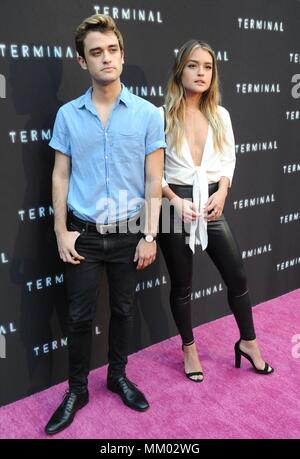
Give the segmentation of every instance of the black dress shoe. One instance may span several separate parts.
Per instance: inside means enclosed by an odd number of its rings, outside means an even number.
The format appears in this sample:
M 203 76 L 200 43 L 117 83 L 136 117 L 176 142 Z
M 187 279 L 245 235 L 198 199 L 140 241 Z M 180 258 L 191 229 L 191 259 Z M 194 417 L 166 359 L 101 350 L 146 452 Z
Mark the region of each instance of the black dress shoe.
M 45 432 L 49 435 L 55 434 L 63 430 L 71 424 L 77 411 L 83 407 L 88 403 L 89 399 L 89 395 L 88 391 L 81 394 L 76 394 L 71 392 L 67 392 L 63 401 L 54 413 L 45 428 Z
M 109 378 L 108 376 L 107 383 L 107 388 L 111 391 L 120 395 L 124 403 L 129 407 L 135 410 L 140 411 L 144 411 L 150 407 L 145 397 L 142 392 L 137 389 L 135 384 L 128 380 L 127 376 L 121 376 L 117 378 Z

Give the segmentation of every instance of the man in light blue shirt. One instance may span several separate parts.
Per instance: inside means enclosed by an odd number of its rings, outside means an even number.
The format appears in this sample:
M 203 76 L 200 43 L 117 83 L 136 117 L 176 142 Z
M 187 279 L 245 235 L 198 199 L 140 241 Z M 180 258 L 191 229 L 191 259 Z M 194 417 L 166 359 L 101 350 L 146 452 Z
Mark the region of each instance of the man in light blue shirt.
M 93 89 L 89 88 L 84 95 L 62 106 L 58 111 L 51 140 L 49 145 L 54 149 L 70 157 L 72 164 L 67 204 L 77 217 L 94 222 L 108 223 L 125 219 L 138 212 L 143 204 L 145 196 L 145 181 L 144 172 L 146 156 L 164 145 L 164 138 L 163 129 L 158 110 L 150 103 L 132 94 L 123 85 L 105 127 L 100 120 L 95 106 L 92 100 Z M 119 209 L 120 190 L 127 191 L 128 209 Z
M 123 39 L 112 18 L 102 15 L 95 15 L 85 20 L 77 29 L 75 38 L 79 65 L 91 75 L 92 86 L 84 95 L 64 105 L 58 111 L 50 144 L 55 151 L 55 163 L 53 173 L 53 201 L 56 237 L 60 256 L 65 263 L 65 277 L 69 308 L 68 348 L 69 352 L 69 390 L 61 404 L 53 414 L 45 429 L 47 434 L 56 434 L 71 424 L 77 411 L 88 403 L 88 378 L 92 339 L 91 328 L 97 302 L 100 275 L 106 266 L 110 291 L 111 317 L 109 327 L 109 343 L 107 388 L 113 392 L 117 393 L 128 407 L 140 411 L 146 410 L 149 405 L 143 393 L 126 377 L 127 347 L 132 331 L 134 312 L 133 308 L 137 269 L 143 269 L 156 259 L 156 235 L 160 208 L 163 165 L 164 132 L 163 123 L 157 108 L 150 103 L 130 93 L 120 82 L 124 58 Z M 142 231 L 130 231 L 137 228 L 138 221 L 142 216 L 144 221 Z

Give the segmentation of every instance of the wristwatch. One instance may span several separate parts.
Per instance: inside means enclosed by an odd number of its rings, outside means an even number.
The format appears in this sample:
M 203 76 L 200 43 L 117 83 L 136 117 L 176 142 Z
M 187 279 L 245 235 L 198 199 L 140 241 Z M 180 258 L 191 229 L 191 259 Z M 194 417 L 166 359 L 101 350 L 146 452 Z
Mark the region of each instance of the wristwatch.
M 144 234 L 144 238 L 146 242 L 152 242 L 156 240 L 156 236 L 154 236 L 151 234 Z

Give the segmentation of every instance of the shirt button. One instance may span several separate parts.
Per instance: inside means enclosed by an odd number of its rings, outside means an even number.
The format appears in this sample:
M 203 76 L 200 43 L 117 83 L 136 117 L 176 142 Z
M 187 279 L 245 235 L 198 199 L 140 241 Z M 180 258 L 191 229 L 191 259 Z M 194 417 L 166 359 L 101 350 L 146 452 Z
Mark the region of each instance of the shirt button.
M 107 178 L 106 181 L 109 182 L 109 178 Z
M 108 159 L 108 156 L 105 156 L 105 159 Z

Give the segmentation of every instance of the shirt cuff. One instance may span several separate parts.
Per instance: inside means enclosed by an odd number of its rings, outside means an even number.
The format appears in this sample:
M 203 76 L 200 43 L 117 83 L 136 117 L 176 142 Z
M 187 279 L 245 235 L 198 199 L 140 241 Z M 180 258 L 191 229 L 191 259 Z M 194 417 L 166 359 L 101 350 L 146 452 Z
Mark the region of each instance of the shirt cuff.
M 232 169 L 223 168 L 220 173 L 221 177 L 223 176 L 229 179 L 229 187 L 231 187 L 232 183 L 233 175 L 233 171 L 230 170 Z
M 146 151 L 146 155 L 147 155 L 153 152 L 158 149 L 162 148 L 165 149 L 167 145 L 166 144 L 164 141 L 157 141 L 147 146 Z
M 54 139 L 51 139 L 49 143 L 49 146 L 55 150 L 56 150 L 68 156 L 71 156 L 71 154 L 67 148 Z

